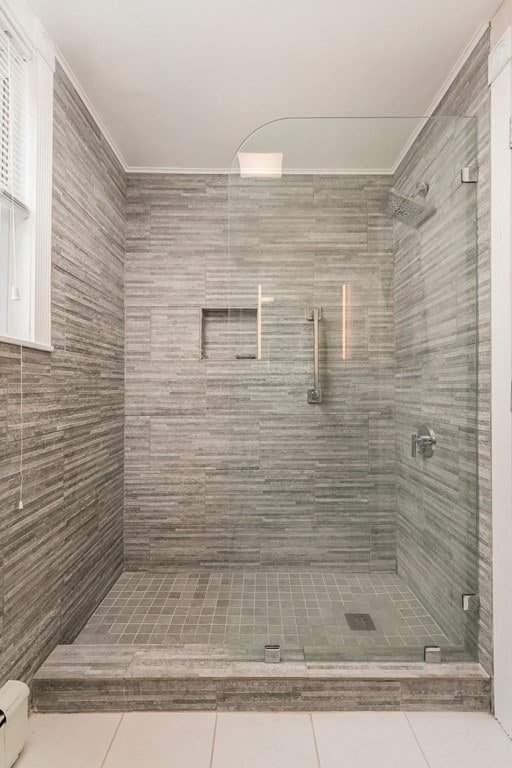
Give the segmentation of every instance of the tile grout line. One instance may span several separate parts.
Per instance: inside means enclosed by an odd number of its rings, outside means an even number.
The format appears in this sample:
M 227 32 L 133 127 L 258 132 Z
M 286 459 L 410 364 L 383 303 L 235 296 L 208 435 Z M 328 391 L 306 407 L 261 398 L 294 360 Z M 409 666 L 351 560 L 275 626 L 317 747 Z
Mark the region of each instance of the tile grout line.
M 314 723 L 313 718 L 313 714 L 310 712 L 308 712 L 312 729 L 313 738 L 318 768 L 321 768 L 321 765 L 319 752 Z
M 216 739 L 217 728 L 218 716 L 218 711 L 215 711 L 215 719 L 213 735 L 212 742 L 210 760 L 209 764 L 210 768 L 213 768 L 214 751 L 215 747 Z
M 404 711 L 404 716 L 416 742 L 425 761 L 426 767 L 431 768 L 430 762 L 429 761 L 417 736 L 417 735 L 410 721 L 409 722 L 408 714 Z
M 109 755 L 118 732 L 125 715 L 125 713 L 123 712 L 116 727 L 113 735 L 106 752 L 105 756 L 100 764 L 100 768 L 104 768 Z

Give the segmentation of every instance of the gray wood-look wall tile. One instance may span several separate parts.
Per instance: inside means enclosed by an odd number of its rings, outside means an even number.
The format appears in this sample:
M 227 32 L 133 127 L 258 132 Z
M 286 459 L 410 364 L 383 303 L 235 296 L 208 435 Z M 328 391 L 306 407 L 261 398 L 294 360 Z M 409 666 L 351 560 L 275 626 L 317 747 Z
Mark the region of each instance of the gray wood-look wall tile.
M 124 311 L 125 177 L 100 131 L 59 66 L 55 80 L 52 272 L 52 340 L 56 350 L 52 354 L 24 349 L 24 510 L 18 510 L 20 431 L 19 387 L 20 375 L 20 347 L 0 343 L 0 432 L 2 436 L 0 482 L 0 686 L 9 676 L 27 680 L 56 644 L 73 639 L 121 571 L 123 554 Z
M 386 177 L 287 176 L 277 183 L 228 179 L 221 176 L 136 176 L 128 177 L 126 292 L 127 353 L 126 374 L 126 565 L 130 568 L 164 568 L 179 565 L 333 565 L 351 570 L 379 569 L 395 569 L 394 447 L 379 448 L 393 429 L 393 400 L 392 225 L 381 211 L 391 180 Z M 229 359 L 235 352 L 211 319 L 205 333 L 207 359 L 199 359 L 200 307 L 255 307 L 259 284 L 273 300 L 262 308 L 263 361 Z M 307 404 L 306 392 L 311 380 L 312 324 L 305 319 L 305 307 L 315 301 L 324 307 L 321 331 L 324 402 L 319 408 Z M 350 360 L 341 360 L 341 284 L 350 282 Z M 237 332 L 241 351 L 249 350 L 250 324 L 256 334 L 256 316 L 245 315 L 243 324 L 232 315 L 231 340 Z M 231 253 L 228 261 L 227 230 L 229 214 Z M 211 342 L 216 332 L 220 347 Z
M 490 447 L 489 328 L 490 308 L 489 285 L 489 96 L 486 77 L 490 38 L 487 31 L 436 111 L 442 122 L 428 124 L 398 168 L 395 181 L 397 188 L 412 192 L 418 182 L 428 181 L 431 185 L 428 200 L 436 205 L 439 213 L 416 232 L 397 225 L 395 235 L 397 250 L 395 262 L 396 423 L 397 445 L 398 569 L 446 632 L 469 642 L 488 671 L 492 660 L 491 624 L 491 588 Z M 431 424 L 438 437 L 435 459 L 426 461 L 410 458 L 410 434 L 423 423 Z M 477 623 L 471 616 L 465 622 L 461 609 L 461 593 L 477 591 L 481 592 L 480 639 L 476 637 Z M 460 168 L 478 162 L 480 169 L 478 186 L 460 184 Z M 443 122 L 443 115 L 476 115 L 475 126 L 469 121 Z M 477 229 L 472 210 L 476 198 L 478 207 L 478 296 L 475 290 L 477 266 Z M 478 307 L 479 351 L 476 355 L 476 315 Z M 477 516 L 479 514 L 479 562 L 477 548 Z
M 333 664 L 290 662 L 280 665 L 267 665 L 260 662 L 228 662 L 211 649 L 204 656 L 199 649 L 197 658 L 183 657 L 179 651 L 141 646 L 81 646 L 75 648 L 58 647 L 38 673 L 34 682 L 33 706 L 39 712 L 202 709 L 299 711 L 304 710 L 431 710 L 490 711 L 490 680 L 478 664 L 450 664 L 434 665 L 401 663 Z

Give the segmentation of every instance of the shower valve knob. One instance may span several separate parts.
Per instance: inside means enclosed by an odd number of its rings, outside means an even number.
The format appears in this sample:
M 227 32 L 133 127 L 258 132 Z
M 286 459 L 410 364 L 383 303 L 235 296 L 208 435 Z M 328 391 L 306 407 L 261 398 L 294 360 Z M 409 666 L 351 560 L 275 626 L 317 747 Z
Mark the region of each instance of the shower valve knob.
M 418 452 L 425 458 L 429 458 L 433 456 L 434 448 L 436 444 L 436 436 L 432 429 L 425 425 L 422 425 L 419 429 L 417 433 L 413 433 L 411 437 L 411 455 L 414 459 Z

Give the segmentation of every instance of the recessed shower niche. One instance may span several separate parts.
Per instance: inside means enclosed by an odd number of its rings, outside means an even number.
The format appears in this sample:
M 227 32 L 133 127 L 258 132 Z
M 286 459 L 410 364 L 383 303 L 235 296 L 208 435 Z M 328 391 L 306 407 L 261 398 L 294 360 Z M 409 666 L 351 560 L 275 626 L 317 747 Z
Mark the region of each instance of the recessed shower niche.
M 250 359 L 258 359 L 258 311 L 256 307 L 202 307 L 200 311 L 199 326 L 200 339 L 199 337 L 200 359 L 226 360 L 237 359 L 243 360 Z

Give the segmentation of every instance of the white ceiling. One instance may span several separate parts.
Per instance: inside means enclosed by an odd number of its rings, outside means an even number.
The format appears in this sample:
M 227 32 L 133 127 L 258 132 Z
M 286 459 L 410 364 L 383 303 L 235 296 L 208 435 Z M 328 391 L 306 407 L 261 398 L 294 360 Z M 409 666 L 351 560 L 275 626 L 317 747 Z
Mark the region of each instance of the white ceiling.
M 237 148 L 253 130 L 264 123 L 288 116 L 381 116 L 425 114 L 434 97 L 483 21 L 490 19 L 502 0 L 28 0 L 30 7 L 39 16 L 73 72 L 128 167 L 219 170 L 229 168 Z M 389 168 L 389 149 L 374 161 Z M 266 151 L 280 151 L 280 147 L 268 146 Z M 333 157 L 332 164 L 338 166 L 342 159 Z
M 402 150 L 424 121 L 412 117 L 379 118 L 364 117 L 360 118 L 291 118 L 274 121 L 261 127 L 248 137 L 240 149 L 244 152 L 257 152 L 278 151 L 283 153 L 283 173 L 313 172 L 322 173 L 392 173 Z M 233 163 L 233 170 L 238 173 L 239 167 L 236 157 Z

